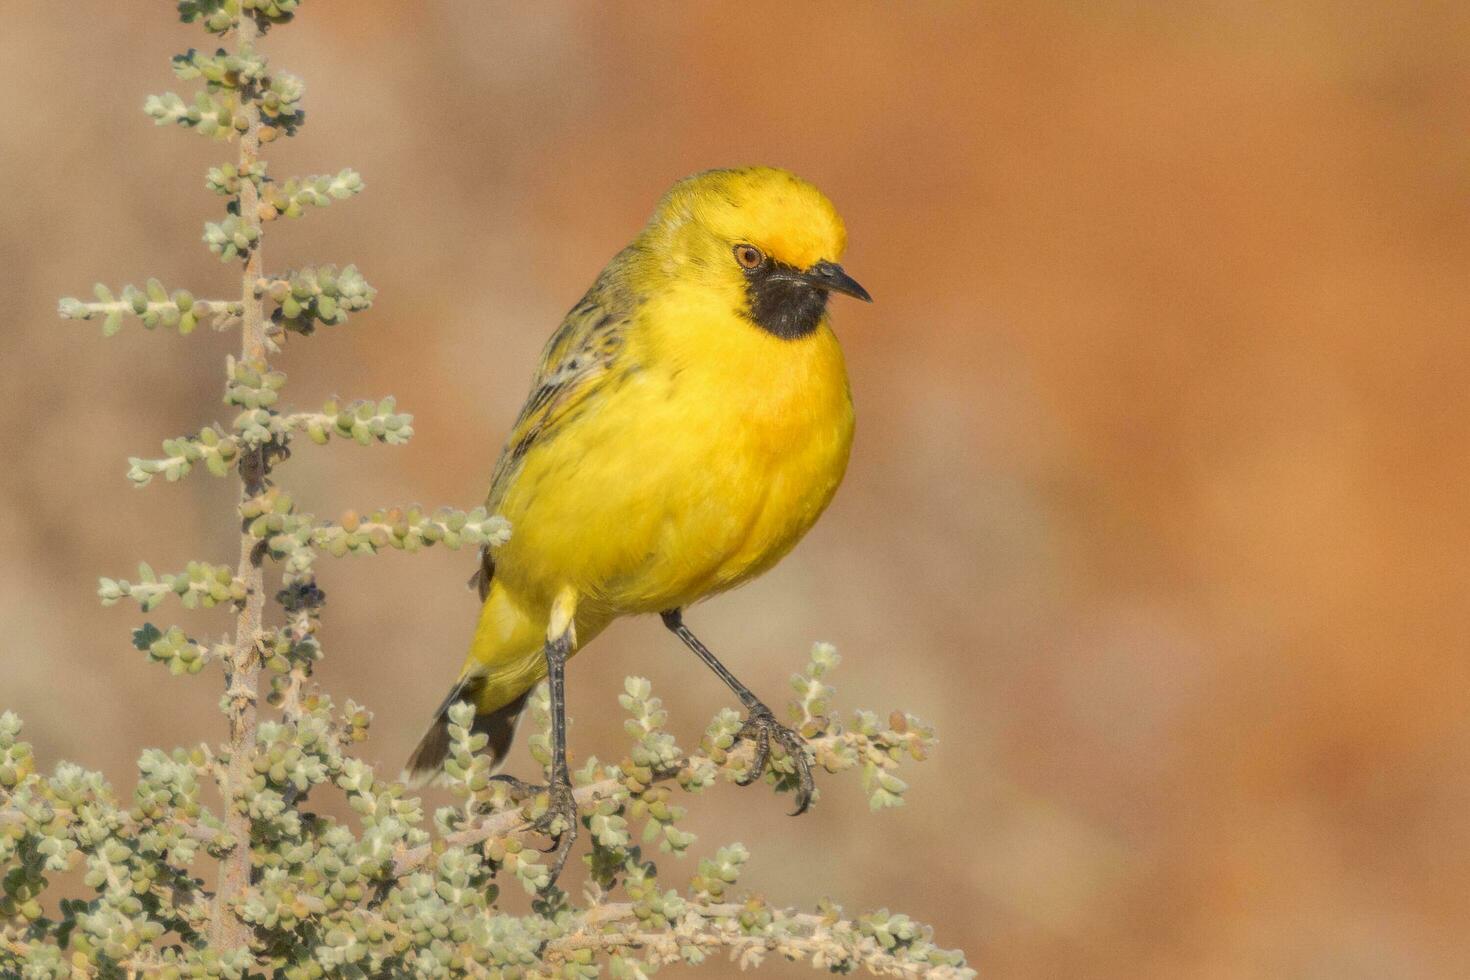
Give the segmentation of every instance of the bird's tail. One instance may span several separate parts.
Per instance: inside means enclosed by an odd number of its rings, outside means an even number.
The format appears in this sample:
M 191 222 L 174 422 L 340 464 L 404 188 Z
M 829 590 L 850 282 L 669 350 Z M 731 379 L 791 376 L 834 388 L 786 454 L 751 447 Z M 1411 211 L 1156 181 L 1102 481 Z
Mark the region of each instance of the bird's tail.
M 482 712 L 479 708 L 486 686 L 486 674 L 463 677 L 451 690 L 436 712 L 434 719 L 409 759 L 405 771 L 410 784 L 422 784 L 440 773 L 450 749 L 450 708 L 461 701 L 477 706 L 471 734 L 484 734 L 489 737 L 484 752 L 490 756 L 493 767 L 498 767 L 506 757 L 512 745 L 520 717 L 530 693 L 529 688 L 502 706 Z
M 460 678 L 446 696 L 406 766 L 405 779 L 412 784 L 422 783 L 438 775 L 450 750 L 449 711 L 456 703 L 467 702 L 476 709 L 471 732 L 489 736 L 485 750 L 496 767 L 504 760 L 512 744 L 517 725 L 532 687 L 545 675 L 544 643 L 545 619 L 529 615 L 507 593 L 498 581 L 489 584 L 477 631 Z

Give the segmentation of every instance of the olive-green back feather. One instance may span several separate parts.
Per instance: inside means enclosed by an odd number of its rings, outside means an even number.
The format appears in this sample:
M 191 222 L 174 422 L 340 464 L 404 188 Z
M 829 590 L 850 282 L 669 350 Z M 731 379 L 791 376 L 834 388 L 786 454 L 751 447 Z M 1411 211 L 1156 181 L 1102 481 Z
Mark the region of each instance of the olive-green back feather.
M 626 266 L 637 260 L 636 247 L 628 247 L 616 256 L 581 300 L 571 309 L 546 345 L 532 383 L 530 395 L 521 410 L 496 463 L 486 506 L 495 510 L 515 476 L 521 461 L 540 439 L 573 414 L 605 380 L 624 345 L 627 328 L 640 299 L 626 286 Z
M 548 341 L 532 381 L 531 390 L 498 457 L 487 498 L 487 508 L 495 513 L 517 474 L 526 455 L 558 425 L 572 417 L 608 377 L 619 354 L 623 352 L 627 330 L 640 300 L 627 284 L 627 268 L 641 257 L 635 244 L 621 251 L 607 266 L 590 289 L 570 311 Z M 481 567 L 469 581 L 486 598 L 494 572 L 493 558 L 487 549 L 481 556 Z

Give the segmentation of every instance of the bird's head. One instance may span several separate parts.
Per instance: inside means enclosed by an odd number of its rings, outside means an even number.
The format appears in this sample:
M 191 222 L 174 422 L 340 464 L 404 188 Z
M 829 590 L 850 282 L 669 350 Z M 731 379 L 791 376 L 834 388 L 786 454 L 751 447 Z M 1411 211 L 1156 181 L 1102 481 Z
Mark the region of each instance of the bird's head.
M 838 292 L 871 302 L 869 294 L 838 265 L 845 247 L 846 229 L 831 202 L 816 187 L 787 171 L 765 167 L 706 171 L 679 182 L 665 195 L 643 235 L 643 247 L 664 273 L 681 283 L 709 292 L 761 329 L 788 340 L 812 333 L 823 319 L 829 294 Z

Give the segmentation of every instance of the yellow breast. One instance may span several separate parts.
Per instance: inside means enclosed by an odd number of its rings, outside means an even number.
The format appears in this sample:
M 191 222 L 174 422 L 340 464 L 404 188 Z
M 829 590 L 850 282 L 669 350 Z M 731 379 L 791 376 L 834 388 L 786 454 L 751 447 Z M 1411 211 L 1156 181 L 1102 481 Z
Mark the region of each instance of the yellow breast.
M 799 540 L 829 503 L 846 469 L 854 419 L 841 350 L 828 325 L 794 341 L 775 337 L 697 294 L 673 290 L 648 302 L 630 332 L 625 371 L 583 414 L 530 454 L 500 508 L 513 524 L 513 539 L 498 553 L 496 577 L 524 600 L 539 607 L 565 585 L 577 590 L 592 618 L 671 609 L 739 584 L 773 565 Z

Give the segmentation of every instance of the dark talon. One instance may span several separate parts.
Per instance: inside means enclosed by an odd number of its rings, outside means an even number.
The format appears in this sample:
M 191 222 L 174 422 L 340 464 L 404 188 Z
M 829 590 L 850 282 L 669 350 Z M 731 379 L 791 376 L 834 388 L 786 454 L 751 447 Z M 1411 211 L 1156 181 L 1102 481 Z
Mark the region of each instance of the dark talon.
M 554 883 L 564 865 L 571 847 L 578 835 L 579 813 L 572 788 L 565 784 L 531 784 L 510 775 L 497 775 L 489 777 L 493 781 L 505 782 L 512 787 L 518 802 L 530 801 L 543 792 L 548 795 L 547 810 L 530 825 L 532 830 L 546 835 L 550 840 L 550 846 L 538 849 L 541 854 L 558 853 L 558 858 L 553 869 L 550 883 Z M 559 816 L 565 829 L 553 834 L 553 828 Z
M 489 777 L 490 781 L 502 782 L 510 786 L 513 794 L 519 798 L 525 798 L 533 795 L 544 787 L 536 787 L 516 777 L 506 774 L 497 774 Z
M 551 846 L 541 852 L 556 854 L 547 886 L 548 890 L 555 884 L 567 861 L 573 845 L 578 835 L 579 812 L 571 786 L 565 783 L 554 783 L 545 787 L 536 787 L 537 791 L 545 790 L 548 795 L 547 811 L 532 825 L 534 829 L 551 837 Z M 559 817 L 565 829 L 553 834 L 552 829 Z
M 737 785 L 746 786 L 751 784 L 762 776 L 768 763 L 770 743 L 769 728 L 764 725 L 752 725 L 753 715 L 737 734 L 737 738 L 752 738 L 756 744 L 755 754 L 746 775 L 737 780 Z
M 749 785 L 761 777 L 767 769 L 770 753 L 770 743 L 773 738 L 782 747 L 796 770 L 798 785 L 796 807 L 791 816 L 801 815 L 810 807 L 815 787 L 803 740 L 791 729 L 777 722 L 769 708 L 757 702 L 736 735 L 736 739 L 754 739 L 756 747 L 755 755 L 745 776 L 736 780 L 738 785 Z

